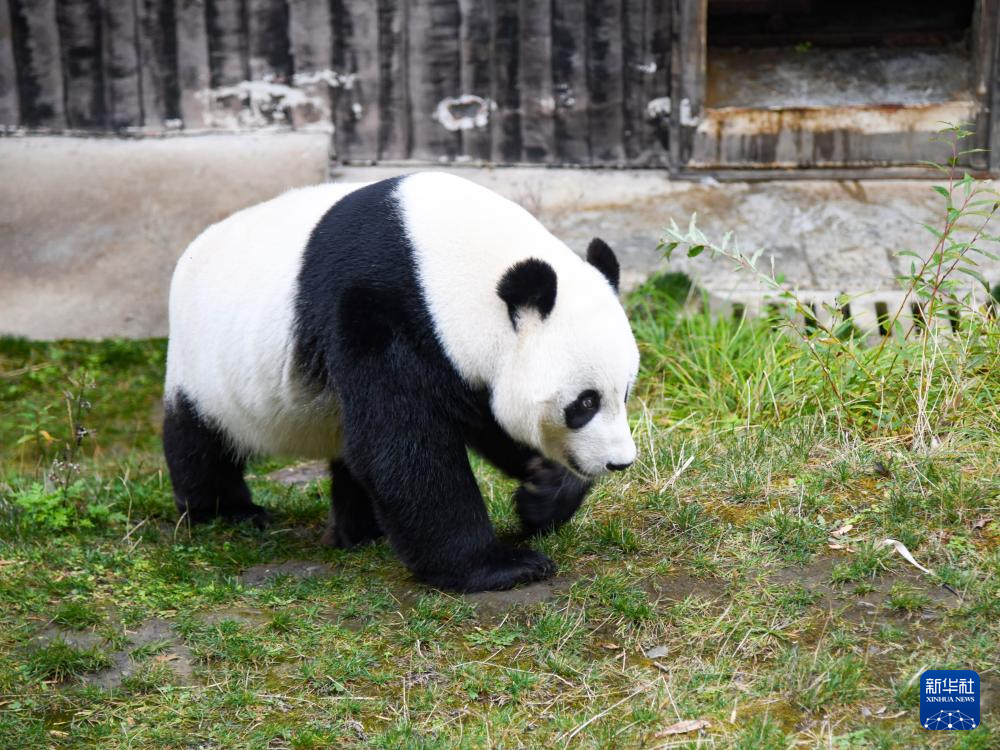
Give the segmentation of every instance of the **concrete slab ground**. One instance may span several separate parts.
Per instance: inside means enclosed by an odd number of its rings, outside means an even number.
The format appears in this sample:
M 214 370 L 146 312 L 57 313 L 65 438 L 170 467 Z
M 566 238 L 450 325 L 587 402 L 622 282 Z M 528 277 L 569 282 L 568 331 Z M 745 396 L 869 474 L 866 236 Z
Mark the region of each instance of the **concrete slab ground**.
M 297 186 L 317 183 L 328 177 L 328 136 L 323 134 L 259 134 L 123 140 L 40 137 L 0 139 L 0 333 L 40 338 L 167 335 L 166 301 L 170 275 L 177 256 L 203 228 L 237 210 Z M 920 222 L 941 223 L 942 203 L 926 181 L 800 181 L 732 183 L 670 181 L 664 172 L 650 171 L 458 167 L 447 170 L 475 180 L 521 203 L 578 253 L 583 251 L 592 237 L 601 236 L 615 248 L 623 265 L 623 284 L 630 288 L 666 264 L 655 245 L 670 218 L 683 225 L 697 211 L 701 228 L 712 237 L 733 229 L 744 247 L 765 246 L 791 284 L 824 293 L 893 289 L 895 276 L 909 266 L 893 255 L 903 247 L 926 253 L 934 242 Z M 674 259 L 671 267 L 688 272 L 720 298 L 752 297 L 760 289 L 754 281 L 704 257 Z M 334 169 L 333 180 L 370 181 L 417 169 L 379 166 Z M 986 269 L 994 283 L 1000 280 L 1000 268 Z

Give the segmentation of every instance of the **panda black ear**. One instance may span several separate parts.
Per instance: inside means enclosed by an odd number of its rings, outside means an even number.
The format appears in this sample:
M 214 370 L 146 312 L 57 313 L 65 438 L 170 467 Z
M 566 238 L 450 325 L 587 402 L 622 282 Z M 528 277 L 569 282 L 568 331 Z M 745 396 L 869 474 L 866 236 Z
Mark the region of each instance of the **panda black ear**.
M 497 284 L 497 294 L 506 304 L 512 325 L 517 329 L 517 311 L 523 308 L 535 308 L 543 320 L 550 314 L 554 306 L 557 288 L 557 278 L 555 270 L 547 263 L 534 257 L 518 262 L 507 270 Z
M 589 245 L 587 251 L 587 262 L 597 268 L 607 279 L 616 293 L 619 289 L 620 269 L 616 256 L 610 247 L 601 238 L 594 238 Z

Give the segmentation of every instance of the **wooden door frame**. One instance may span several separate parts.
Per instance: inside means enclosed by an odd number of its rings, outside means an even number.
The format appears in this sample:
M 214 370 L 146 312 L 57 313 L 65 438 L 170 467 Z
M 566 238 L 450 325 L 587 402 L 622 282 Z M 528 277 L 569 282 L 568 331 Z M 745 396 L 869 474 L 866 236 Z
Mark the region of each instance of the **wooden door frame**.
M 672 21 L 673 31 L 671 43 L 671 90 L 670 95 L 672 102 L 670 122 L 670 167 L 673 174 L 683 172 L 692 155 L 694 129 L 703 112 L 706 83 L 707 49 L 707 0 L 670 0 L 673 4 Z

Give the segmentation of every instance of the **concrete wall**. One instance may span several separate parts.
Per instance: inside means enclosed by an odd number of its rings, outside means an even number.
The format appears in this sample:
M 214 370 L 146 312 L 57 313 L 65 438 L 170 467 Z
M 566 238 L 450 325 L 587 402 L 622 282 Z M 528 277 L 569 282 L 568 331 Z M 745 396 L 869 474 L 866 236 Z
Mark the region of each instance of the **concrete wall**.
M 166 335 L 168 282 L 177 257 L 202 229 L 235 211 L 293 188 L 326 180 L 328 135 L 275 134 L 122 140 L 46 137 L 0 138 L 0 332 L 38 338 Z M 893 289 L 910 262 L 893 254 L 902 247 L 927 252 L 934 243 L 920 222 L 940 224 L 943 202 L 926 181 L 678 182 L 657 171 L 454 167 L 448 170 L 477 181 L 524 205 L 573 250 L 582 253 L 593 236 L 601 236 L 613 246 L 623 266 L 623 286 L 628 289 L 665 264 L 656 243 L 671 218 L 684 226 L 693 212 L 710 237 L 734 230 L 745 248 L 764 246 L 791 283 L 822 295 Z M 754 281 L 705 256 L 675 259 L 672 267 L 685 270 L 719 298 L 739 301 L 751 310 L 761 289 Z M 334 180 L 369 181 L 413 171 L 414 167 L 342 167 L 328 176 Z M 994 283 L 1000 282 L 1000 266 L 993 264 L 982 268 Z
M 163 335 L 166 331 L 165 310 L 169 277 L 177 257 L 200 230 L 237 210 L 273 196 L 289 188 L 323 181 L 327 172 L 329 135 L 281 134 L 128 140 L 42 137 L 0 138 L 0 332 L 41 338 Z

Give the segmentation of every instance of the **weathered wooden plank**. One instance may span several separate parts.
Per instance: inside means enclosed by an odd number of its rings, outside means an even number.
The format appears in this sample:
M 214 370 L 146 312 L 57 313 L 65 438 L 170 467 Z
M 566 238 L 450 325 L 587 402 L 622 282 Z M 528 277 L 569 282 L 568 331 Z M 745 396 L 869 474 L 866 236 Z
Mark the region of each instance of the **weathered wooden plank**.
M 288 30 L 289 46 L 294 69 L 293 77 L 294 85 L 302 89 L 315 103 L 313 107 L 293 111 L 293 124 L 297 127 L 333 127 L 333 105 L 341 83 L 333 69 L 333 35 L 329 3 L 309 0 L 289 0 L 288 6 L 289 12 Z
M 460 0 L 461 78 L 462 93 L 482 99 L 482 106 L 486 108 L 484 123 L 474 122 L 472 127 L 461 131 L 462 155 L 473 160 L 484 161 L 489 160 L 491 152 L 490 120 L 494 115 L 492 109 L 492 54 L 491 43 L 493 30 L 492 3 L 488 0 Z
M 550 3 L 524 0 L 520 13 L 523 31 L 521 36 L 519 74 L 522 120 L 522 141 L 523 161 L 531 163 L 543 163 L 551 159 L 554 152 L 554 117 L 555 103 L 553 87 L 551 58 L 552 46 L 551 26 L 552 20 Z
M 555 108 L 554 116 L 555 162 L 566 164 L 586 164 L 590 163 L 589 119 L 589 95 L 587 87 L 587 47 L 586 43 L 587 25 L 585 3 L 574 0 L 552 0 L 552 58 L 551 62 Z
M 139 46 L 144 127 L 157 130 L 178 126 L 181 115 L 177 68 L 178 58 L 174 0 L 137 0 Z
M 994 175 L 1000 175 L 1000 8 L 997 0 L 992 0 L 991 5 L 993 9 L 994 26 L 993 43 L 993 65 L 991 81 L 991 121 L 989 141 L 988 145 L 990 149 L 990 168 Z
M 378 32 L 379 66 L 378 103 L 379 123 L 378 158 L 385 160 L 397 160 L 408 159 L 410 152 L 410 107 L 407 82 L 408 78 L 406 48 L 407 4 L 405 0 L 378 0 Z
M 622 29 L 622 0 L 589 0 L 587 7 L 588 44 L 587 65 L 590 115 L 589 120 L 591 155 L 591 164 L 622 164 L 624 160 L 624 147 L 622 135 L 624 130 L 622 72 L 623 58 Z
M 494 61 L 493 82 L 494 98 L 497 108 L 491 120 L 492 160 L 499 163 L 516 163 L 522 161 L 522 143 L 521 128 L 522 118 L 519 85 L 519 44 L 521 29 L 518 0 L 495 0 L 493 37 Z
M 11 0 L 10 7 L 20 103 L 23 123 L 31 127 L 66 128 L 63 69 L 61 64 L 60 45 L 55 0 Z
M 743 108 L 706 109 L 694 132 L 694 152 L 689 167 L 741 166 L 752 167 L 837 167 L 870 165 L 915 164 L 920 158 L 945 163 L 951 150 L 938 136 L 941 122 L 968 122 L 975 112 L 975 106 L 970 101 L 956 101 L 898 108 L 886 108 L 875 105 L 862 111 L 856 107 L 792 108 L 763 110 L 751 107 Z
M 664 166 L 668 160 L 670 67 L 671 5 L 660 0 L 625 0 L 623 20 L 624 150 L 627 163 L 637 166 Z
M 179 107 L 185 129 L 200 129 L 206 126 L 207 92 L 211 84 L 207 30 L 205 0 L 176 0 L 177 71 Z
M 311 0 L 288 0 L 288 22 L 290 51 L 295 73 L 316 73 L 329 70 L 332 64 L 333 48 L 333 39 L 329 3 Z
M 892 179 L 906 180 L 927 178 L 927 167 L 899 166 L 821 167 L 756 167 L 752 168 L 726 167 L 703 168 L 690 165 L 676 174 L 679 178 L 692 180 L 703 179 L 708 175 L 720 182 L 764 182 L 774 180 L 790 181 L 827 180 L 846 181 Z
M 103 84 L 100 6 L 96 0 L 58 0 L 56 9 L 59 33 L 65 90 L 64 98 L 67 122 L 69 128 L 92 129 L 103 127 L 105 123 Z
M 991 167 L 995 171 L 1000 170 L 1000 0 L 976 0 L 972 41 L 973 73 L 972 77 L 973 95 L 980 104 L 978 116 L 974 124 L 976 147 L 990 151 L 970 154 L 970 164 L 977 168 Z
M 136 35 L 137 21 L 134 4 L 130 2 L 108 2 L 104 8 L 102 36 L 103 48 L 105 106 L 108 125 L 114 130 L 140 126 L 143 121 L 139 48 Z
M 251 80 L 261 80 L 272 75 L 277 81 L 291 81 L 293 66 L 289 38 L 289 9 L 287 0 L 246 0 L 248 35 L 248 62 Z
M 334 119 L 335 127 L 334 139 L 337 158 L 343 161 L 372 161 L 378 158 L 379 119 L 378 100 L 379 67 L 378 52 L 378 16 L 375 4 L 362 0 L 334 0 L 331 11 L 334 45 L 334 68 L 346 77 L 345 84 L 335 91 Z
M 10 7 L 7 2 L 0 1 L 0 129 L 7 127 L 16 127 L 20 122 L 20 113 L 17 88 L 17 77 L 15 65 Z
M 408 34 L 409 61 L 408 66 L 411 109 L 412 137 L 411 158 L 425 161 L 454 160 L 461 150 L 461 135 L 450 111 L 439 113 L 439 106 L 445 111 L 450 100 L 456 100 L 461 95 L 459 38 L 460 18 L 457 0 L 410 0 Z
M 695 128 L 702 115 L 706 72 L 706 46 L 707 3 L 699 0 L 672 0 L 673 43 L 671 47 L 671 100 L 670 164 L 672 169 L 682 169 L 691 158 L 695 135 Z
M 246 19 L 243 0 L 206 0 L 206 20 L 211 78 L 211 84 L 213 88 L 231 85 L 251 79 L 248 56 Z
M 996 25 L 997 0 L 976 0 L 974 8 L 970 38 L 971 68 L 970 82 L 972 95 L 979 105 L 976 118 L 972 125 L 972 129 L 975 133 L 974 146 L 979 149 L 985 149 L 989 147 L 991 121 L 991 85 L 994 67 L 994 52 Z M 984 152 L 969 154 L 969 164 L 976 168 L 985 168 L 989 161 L 989 155 Z

